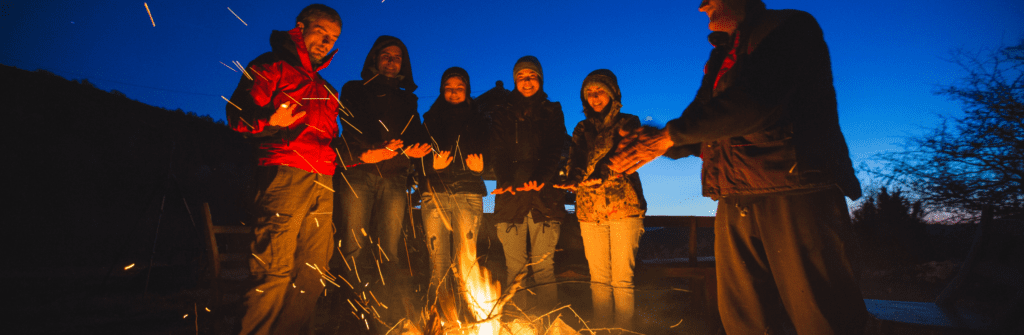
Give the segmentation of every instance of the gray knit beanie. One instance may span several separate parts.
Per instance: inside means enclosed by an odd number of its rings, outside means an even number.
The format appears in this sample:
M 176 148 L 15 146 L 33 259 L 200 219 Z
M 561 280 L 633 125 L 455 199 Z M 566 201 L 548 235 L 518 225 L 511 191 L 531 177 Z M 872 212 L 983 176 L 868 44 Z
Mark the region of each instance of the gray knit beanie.
M 530 69 L 536 72 L 539 76 L 540 82 L 543 83 L 543 71 L 540 63 L 538 59 L 534 56 L 528 55 L 520 58 L 516 63 L 513 70 L 513 79 L 522 69 Z

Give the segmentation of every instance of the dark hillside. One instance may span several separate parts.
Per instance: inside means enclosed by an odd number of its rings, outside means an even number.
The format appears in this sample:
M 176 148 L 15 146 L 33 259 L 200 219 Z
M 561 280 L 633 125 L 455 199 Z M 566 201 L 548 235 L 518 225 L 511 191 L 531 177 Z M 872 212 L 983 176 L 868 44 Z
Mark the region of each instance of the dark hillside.
M 45 71 L 31 72 L 0 65 L 0 94 L 3 104 L 2 110 L 8 125 L 6 140 L 7 189 L 13 196 L 5 206 L 6 224 L 15 229 L 4 232 L 2 244 L 11 251 L 9 260 L 19 269 L 113 266 L 120 268 L 133 263 L 138 267 L 147 266 L 156 236 L 155 263 L 159 265 L 193 265 L 203 250 L 199 238 L 199 230 L 188 216 L 184 199 L 199 225 L 201 203 L 210 202 L 218 219 L 235 220 L 240 219 L 239 204 L 246 180 L 251 175 L 252 153 L 250 146 L 236 133 L 206 116 L 154 107 L 129 99 L 118 91 L 105 92 L 84 81 L 67 80 Z M 160 215 L 161 201 L 165 197 L 164 214 Z

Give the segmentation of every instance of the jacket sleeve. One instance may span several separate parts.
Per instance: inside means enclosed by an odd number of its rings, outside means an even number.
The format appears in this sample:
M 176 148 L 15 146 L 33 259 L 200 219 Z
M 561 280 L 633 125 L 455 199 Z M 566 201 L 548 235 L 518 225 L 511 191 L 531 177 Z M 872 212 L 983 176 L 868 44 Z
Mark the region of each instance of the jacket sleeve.
M 544 130 L 541 135 L 543 144 L 539 151 L 539 160 L 537 166 L 530 179 L 539 183 L 549 183 L 557 174 L 565 141 L 567 136 L 564 121 L 564 116 L 559 102 L 549 103 L 546 104 L 550 117 L 544 120 L 542 125 Z
M 789 18 L 763 39 L 753 53 L 741 56 L 748 58 L 741 65 L 740 61 L 729 71 L 740 71 L 735 74 L 724 74 L 731 77 L 731 83 L 716 95 L 701 94 L 685 109 L 681 117 L 668 122 L 667 127 L 676 145 L 681 146 L 724 138 L 746 135 L 767 129 L 789 115 L 790 106 L 801 91 L 812 90 L 814 85 L 821 85 L 825 79 L 831 86 L 831 75 L 827 48 L 817 22 L 809 14 L 803 13 Z M 705 80 L 705 85 L 714 82 Z
M 492 114 L 493 119 L 489 143 L 490 143 L 490 161 L 493 167 L 495 174 L 498 188 L 511 186 L 514 181 L 514 170 L 511 153 L 514 149 L 514 136 L 515 126 L 507 108 L 497 107 Z
M 250 77 L 242 75 L 237 86 L 225 108 L 226 115 L 231 128 L 247 137 L 261 138 L 272 137 L 280 137 L 282 127 L 270 126 L 269 121 L 271 115 L 276 111 L 277 107 L 273 102 L 281 79 L 281 72 L 276 63 L 267 63 L 269 54 L 264 54 L 248 64 L 246 70 Z
M 566 183 L 575 184 L 580 182 L 586 179 L 586 169 L 588 148 L 586 142 L 584 121 L 580 121 L 574 129 L 572 137 L 572 143 L 569 151 L 569 155 L 565 169 Z
M 368 112 L 365 90 L 359 81 L 351 81 L 343 85 L 339 98 L 344 105 L 353 115 L 349 116 L 342 113 L 338 113 L 341 120 L 342 132 L 341 137 L 345 151 L 349 152 L 347 159 L 351 159 L 351 161 L 345 160 L 349 164 L 354 164 L 359 162 L 359 156 L 371 149 L 378 144 L 369 135 L 374 128 L 380 126 L 373 123 L 378 119 L 372 117 Z

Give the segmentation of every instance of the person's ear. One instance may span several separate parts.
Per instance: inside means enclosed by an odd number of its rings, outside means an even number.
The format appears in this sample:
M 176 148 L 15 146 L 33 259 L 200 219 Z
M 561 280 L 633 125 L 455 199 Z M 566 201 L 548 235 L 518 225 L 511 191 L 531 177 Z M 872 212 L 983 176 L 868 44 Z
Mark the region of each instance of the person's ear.
M 296 22 L 296 28 L 299 28 L 301 32 L 302 31 L 304 30 L 305 26 L 303 22 L 299 21 L 300 22 Z

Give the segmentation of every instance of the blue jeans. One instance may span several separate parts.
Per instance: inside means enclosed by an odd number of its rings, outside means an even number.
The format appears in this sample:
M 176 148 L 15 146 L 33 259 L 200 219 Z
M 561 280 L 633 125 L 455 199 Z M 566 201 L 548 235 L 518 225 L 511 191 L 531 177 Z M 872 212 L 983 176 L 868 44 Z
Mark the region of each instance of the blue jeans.
M 451 194 L 443 192 L 427 192 L 422 195 L 422 204 L 421 208 L 423 222 L 426 233 L 426 242 L 431 262 L 431 272 L 430 285 L 432 289 L 437 287 L 448 272 L 452 263 L 452 254 L 458 255 L 464 238 L 469 244 L 465 247 L 470 247 L 475 255 L 478 230 L 482 216 L 482 194 L 464 193 Z
M 534 222 L 532 214 L 528 214 L 522 223 L 517 224 L 508 222 L 496 224 L 497 234 L 502 244 L 505 256 L 507 279 L 505 287 L 511 284 L 519 273 L 526 271 L 527 255 L 530 254 L 530 263 L 538 263 L 533 266 L 533 277 L 536 284 L 540 286 L 532 290 L 537 294 L 539 310 L 548 311 L 554 308 L 557 303 L 557 287 L 553 284 L 555 280 L 554 269 L 554 253 L 560 234 L 560 221 L 550 221 Z M 518 305 L 523 302 L 525 291 L 520 291 L 514 300 Z M 531 250 L 526 250 L 527 238 L 530 239 Z M 520 307 L 526 309 L 525 305 Z
M 340 270 L 352 285 L 356 286 L 357 294 L 365 290 L 373 291 L 379 299 L 385 296 L 382 301 L 391 309 L 379 311 L 386 321 L 394 322 L 396 318 L 390 317 L 402 314 L 399 298 L 410 290 L 407 286 L 412 281 L 409 273 L 400 257 L 399 246 L 402 241 L 402 225 L 407 206 L 406 176 L 383 178 L 375 169 L 371 172 L 361 169 L 351 168 L 341 172 L 351 185 L 351 190 L 342 180 L 335 193 L 339 200 L 339 232 L 337 236 L 341 242 L 340 250 L 348 265 L 357 268 Z M 376 267 L 379 260 L 380 270 Z
M 635 256 L 641 236 L 644 232 L 643 219 L 638 217 L 627 217 L 615 221 L 593 222 L 580 222 L 581 233 L 584 244 L 584 248 L 590 271 L 595 328 L 609 327 L 613 321 L 616 328 L 631 329 L 634 310 L 634 291 L 633 278 L 635 262 Z

